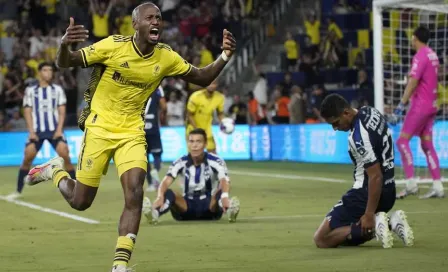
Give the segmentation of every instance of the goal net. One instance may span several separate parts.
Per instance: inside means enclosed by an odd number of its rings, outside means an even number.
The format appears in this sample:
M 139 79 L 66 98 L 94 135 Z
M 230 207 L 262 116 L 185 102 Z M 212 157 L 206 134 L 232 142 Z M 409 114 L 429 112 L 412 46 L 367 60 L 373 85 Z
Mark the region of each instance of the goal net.
M 446 83 L 448 75 L 448 54 L 447 50 L 448 38 L 448 1 L 444 0 L 373 0 L 374 61 L 375 106 L 388 117 L 398 105 L 406 87 L 408 74 L 415 51 L 412 47 L 412 34 L 416 27 L 422 25 L 427 27 L 431 32 L 431 37 L 428 45 L 437 53 L 440 62 L 439 75 L 438 98 L 439 110 L 436 123 L 434 127 L 433 136 L 434 145 L 439 157 L 443 180 L 447 182 L 448 156 L 448 87 Z M 415 176 L 420 178 L 421 183 L 433 182 L 427 167 L 426 157 L 420 146 L 420 139 L 413 137 L 410 142 L 415 168 Z M 400 154 L 395 146 L 396 177 L 399 183 L 404 181 L 404 175 L 401 165 Z M 402 122 L 393 128 L 394 140 L 398 138 L 401 128 Z

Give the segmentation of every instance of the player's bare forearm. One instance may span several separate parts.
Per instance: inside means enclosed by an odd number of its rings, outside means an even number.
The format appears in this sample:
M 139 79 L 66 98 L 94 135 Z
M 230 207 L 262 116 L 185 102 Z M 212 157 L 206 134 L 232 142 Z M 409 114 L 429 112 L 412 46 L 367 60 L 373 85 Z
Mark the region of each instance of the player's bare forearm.
M 26 122 L 27 128 L 29 133 L 34 133 L 33 123 L 32 118 L 32 108 L 30 107 L 25 107 L 24 110 L 24 117 Z
M 223 112 L 218 112 L 218 118 L 220 122 L 222 121 L 224 117 L 225 117 Z
M 230 183 L 225 179 L 221 179 L 220 182 L 220 188 L 222 193 L 229 193 L 230 189 Z
M 406 105 L 408 102 L 413 93 L 419 82 L 418 80 L 410 76 L 409 81 L 406 87 L 402 98 L 401 101 L 402 104 Z
M 367 214 L 374 214 L 376 211 L 381 196 L 382 188 L 383 177 L 381 171 L 380 165 L 381 164 L 377 163 L 376 164 L 368 168 L 367 171 L 369 181 L 368 182 L 368 197 L 367 206 L 365 212 Z
M 165 176 L 160 185 L 159 184 L 158 193 L 158 197 L 163 197 L 168 189 L 170 187 L 174 180 L 173 178 L 169 176 Z
M 70 51 L 69 46 L 70 45 L 65 44 L 61 44 L 58 49 L 56 61 L 56 63 L 58 67 L 65 68 L 71 67 L 82 66 L 83 64 L 82 55 L 80 51 Z
M 62 105 L 58 107 L 58 111 L 59 117 L 57 129 L 58 132 L 62 132 L 63 131 L 63 127 L 65 122 L 66 114 L 66 106 L 64 105 Z
M 225 66 L 226 62 L 221 58 L 223 57 L 218 57 L 214 62 L 205 67 L 201 68 L 192 67 L 191 71 L 187 75 L 183 76 L 184 80 L 189 82 L 200 86 L 205 87 L 209 86 L 218 76 Z

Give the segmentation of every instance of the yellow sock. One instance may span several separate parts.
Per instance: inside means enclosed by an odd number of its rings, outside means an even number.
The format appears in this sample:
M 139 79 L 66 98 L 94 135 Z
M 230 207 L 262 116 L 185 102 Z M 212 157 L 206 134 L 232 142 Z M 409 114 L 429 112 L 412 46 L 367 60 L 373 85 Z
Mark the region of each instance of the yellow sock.
M 56 187 L 58 187 L 59 183 L 60 182 L 62 178 L 66 177 L 70 177 L 70 176 L 67 172 L 60 168 L 55 168 L 51 170 L 53 171 L 52 172 L 53 182 Z
M 127 266 L 130 259 L 134 247 L 136 235 L 132 234 L 129 234 L 125 236 L 119 236 L 117 242 L 115 254 L 114 259 L 113 266 L 118 265 L 122 265 Z

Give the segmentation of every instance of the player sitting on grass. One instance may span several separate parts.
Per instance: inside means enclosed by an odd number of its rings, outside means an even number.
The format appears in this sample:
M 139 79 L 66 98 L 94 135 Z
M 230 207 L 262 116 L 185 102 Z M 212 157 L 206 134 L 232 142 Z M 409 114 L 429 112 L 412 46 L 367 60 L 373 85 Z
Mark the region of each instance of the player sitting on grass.
M 393 246 L 393 237 L 389 225 L 389 218 L 386 213 L 390 211 L 394 205 L 396 191 L 394 177 L 394 154 L 391 133 L 383 115 L 376 109 L 369 107 L 363 107 L 359 111 L 350 107 L 349 103 L 341 96 L 336 94 L 331 94 L 325 98 L 321 105 L 321 115 L 335 130 L 348 131 L 349 153 L 355 167 L 354 174 L 354 185 L 330 211 L 314 235 L 314 240 L 318 248 L 331 248 L 343 245 L 356 246 L 365 243 L 375 237 L 382 242 L 383 248 L 389 248 Z M 391 228 L 403 241 L 406 246 L 413 246 L 413 232 L 408 223 L 404 212 L 399 210 L 392 213 L 390 217 Z
M 158 191 L 158 195 L 152 207 L 149 198 L 145 197 L 143 204 L 143 212 L 150 223 L 156 224 L 161 215 L 170 211 L 174 219 L 179 220 L 219 220 L 222 216 L 223 212 L 227 214 L 230 222 L 235 222 L 239 211 L 239 200 L 235 197 L 229 200 L 230 181 L 227 172 L 227 168 L 223 159 L 213 154 L 204 152 L 207 142 L 207 135 L 204 129 L 197 128 L 192 130 L 189 134 L 188 139 L 189 154 L 182 157 L 175 161 L 170 167 L 167 174 L 160 185 Z M 169 188 L 179 174 L 184 175 L 184 190 L 183 195 L 176 193 Z

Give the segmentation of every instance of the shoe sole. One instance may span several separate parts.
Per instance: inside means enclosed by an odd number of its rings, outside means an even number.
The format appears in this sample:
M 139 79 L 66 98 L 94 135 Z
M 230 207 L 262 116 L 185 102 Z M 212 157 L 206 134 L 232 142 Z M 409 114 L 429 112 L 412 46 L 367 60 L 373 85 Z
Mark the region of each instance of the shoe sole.
M 232 201 L 231 207 L 229 207 L 230 212 L 229 221 L 231 223 L 235 223 L 240 210 L 240 203 L 238 199 L 236 198 L 235 197 Z M 237 210 L 235 213 L 234 210 Z
M 400 220 L 400 222 L 396 227 L 394 230 L 394 234 L 395 232 L 399 238 L 403 241 L 404 245 L 408 247 L 413 246 L 414 242 L 414 236 L 413 231 L 409 224 L 407 220 L 407 217 L 404 211 L 397 211 L 396 213 Z
M 378 235 L 376 235 L 377 240 L 381 241 L 382 245 L 382 247 L 386 249 L 394 247 L 393 246 L 393 237 L 392 233 L 389 229 L 389 219 L 385 212 L 383 212 L 378 216 L 382 216 L 384 222 L 382 230 L 383 234 L 382 238 Z
M 146 218 L 148 223 L 151 224 L 152 224 L 153 219 L 152 212 L 152 205 L 150 204 L 149 206 L 143 207 L 142 208 L 142 212 L 145 217 Z M 146 203 L 150 203 L 149 198 L 147 202 L 146 199 L 148 198 L 145 198 L 143 203 L 148 202 Z

